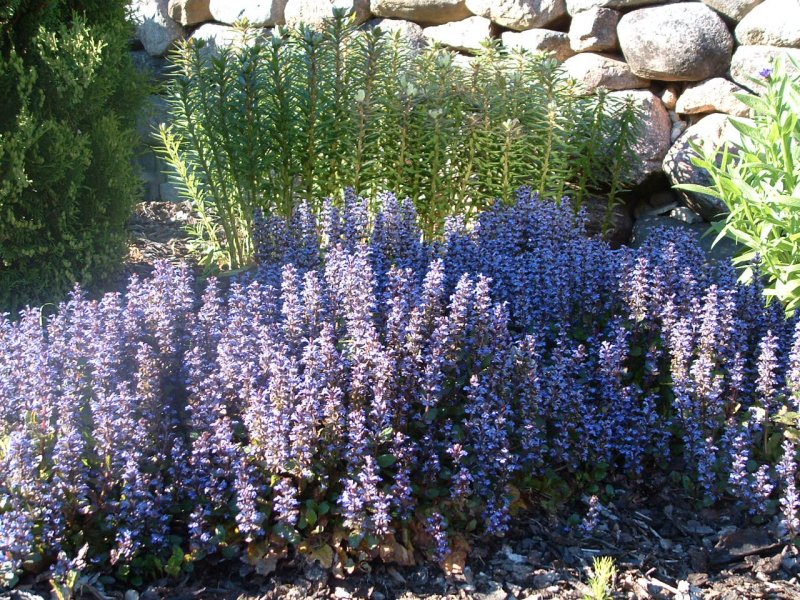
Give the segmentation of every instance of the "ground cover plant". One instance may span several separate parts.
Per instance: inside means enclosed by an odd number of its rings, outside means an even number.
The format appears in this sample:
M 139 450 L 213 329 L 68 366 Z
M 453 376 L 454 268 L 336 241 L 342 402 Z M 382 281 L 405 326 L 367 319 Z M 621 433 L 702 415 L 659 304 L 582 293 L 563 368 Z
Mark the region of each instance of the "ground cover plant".
M 142 81 L 131 64 L 128 45 L 132 33 L 126 20 L 127 2 L 123 0 L 99 2 L 9 0 L 0 5 L 0 229 L 0 310 L 16 310 L 28 303 L 40 303 L 62 298 L 76 280 L 89 284 L 119 268 L 125 252 L 125 225 L 141 186 L 132 163 L 135 140 L 133 126 L 144 92 Z
M 457 214 L 472 217 L 497 197 L 512 202 L 515 188 L 529 183 L 542 194 L 558 198 L 569 192 L 578 208 L 590 194 L 603 194 L 612 208 L 626 184 L 637 120 L 633 106 L 605 94 L 585 95 L 567 78 L 555 59 L 488 46 L 468 70 L 459 65 L 455 54 L 439 48 L 415 50 L 403 39 L 380 33 L 380 29 L 358 30 L 342 10 L 322 29 L 276 30 L 266 38 L 242 29 L 243 44 L 214 52 L 189 42 L 175 59 L 176 77 L 170 93 L 172 126 L 161 131 L 163 152 L 175 172 L 178 187 L 203 218 L 195 232 L 198 248 L 209 264 L 235 269 L 249 264 L 254 256 L 252 210 L 289 217 L 302 199 L 318 214 L 321 197 L 340 197 L 345 185 L 369 196 L 388 189 L 415 202 L 424 234 L 431 239 L 440 233 L 445 217 Z
M 759 91 L 758 95 L 742 93 L 735 95 L 751 108 L 752 119 L 730 119 L 739 134 L 739 141 L 706 151 L 696 148 L 698 155 L 692 162 L 708 171 L 712 182 L 710 186 L 687 184 L 676 187 L 710 195 L 723 201 L 729 212 L 714 225 L 719 239 L 727 235 L 745 248 L 734 260 L 743 269 L 742 278 L 747 281 L 753 277 L 751 266 L 755 261 L 769 280 L 765 290 L 768 300 L 777 299 L 792 313 L 800 306 L 800 271 L 798 267 L 800 224 L 798 213 L 800 206 L 800 110 L 800 77 L 790 75 L 780 60 L 775 66 L 762 69 L 759 79 L 753 79 L 753 88 Z M 787 57 L 798 68 L 797 62 Z
M 81 570 L 108 573 L 134 584 L 166 573 L 175 576 L 201 560 L 240 557 L 266 573 L 288 552 L 300 552 L 342 573 L 369 559 L 412 561 L 416 550 L 444 564 L 468 553 L 471 534 L 502 535 L 522 507 L 554 506 L 571 496 L 594 495 L 583 528 L 591 529 L 611 475 L 645 491 L 651 471 L 673 472 L 675 485 L 702 505 L 729 502 L 762 520 L 778 515 L 790 536 L 799 530 L 796 478 L 797 403 L 800 396 L 800 337 L 796 319 L 786 319 L 777 304 L 764 308 L 759 287 L 739 285 L 731 267 L 708 264 L 687 234 L 663 233 L 642 248 L 613 250 L 601 240 L 586 238 L 568 200 L 551 203 L 522 188 L 514 206 L 496 205 L 468 229 L 460 219 L 449 220 L 442 243 L 422 243 L 413 203 L 384 195 L 378 211 L 349 191 L 340 210 L 328 201 L 319 220 L 304 206 L 289 221 L 261 214 L 256 220 L 260 269 L 227 284 L 211 279 L 199 296 L 188 270 L 162 263 L 151 279 L 132 279 L 127 292 L 89 301 L 77 290 L 44 325 L 39 311 L 28 309 L 18 321 L 0 320 L 0 560 L 7 585 L 26 573 L 47 572 L 67 591 Z

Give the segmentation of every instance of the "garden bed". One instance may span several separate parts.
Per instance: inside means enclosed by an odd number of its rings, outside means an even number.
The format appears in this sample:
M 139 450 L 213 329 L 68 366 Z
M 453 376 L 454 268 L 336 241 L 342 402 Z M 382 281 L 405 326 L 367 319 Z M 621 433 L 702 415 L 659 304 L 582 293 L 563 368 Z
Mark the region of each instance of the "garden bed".
M 199 564 L 196 573 L 177 580 L 163 580 L 140 592 L 140 600 L 163 598 L 264 600 L 372 598 L 376 600 L 435 600 L 471 598 L 490 600 L 580 599 L 587 593 L 593 558 L 612 555 L 617 561 L 618 574 L 614 588 L 616 598 L 706 598 L 713 600 L 752 598 L 796 599 L 800 594 L 800 559 L 797 547 L 780 540 L 773 525 L 752 526 L 740 511 L 730 505 L 698 511 L 690 498 L 671 491 L 655 491 L 670 488 L 668 480 L 650 481 L 651 494 L 630 494 L 618 489 L 618 498 L 604 506 L 596 532 L 583 536 L 574 525 L 574 517 L 540 511 L 516 516 L 505 539 L 473 537 L 464 570 L 446 574 L 440 567 L 416 556 L 420 564 L 412 567 L 375 562 L 364 564 L 352 574 L 332 573 L 300 554 L 283 559 L 269 575 L 261 575 L 244 563 L 229 561 L 207 568 Z M 156 261 L 166 259 L 176 263 L 189 257 L 183 227 L 190 219 L 190 211 L 185 204 L 150 202 L 139 204 L 130 225 L 132 240 L 126 273 L 150 274 Z M 124 598 L 124 590 L 105 592 L 107 597 Z M 86 589 L 82 597 L 97 597 L 97 592 Z
M 799 328 L 773 308 L 764 310 L 759 290 L 738 286 L 729 269 L 708 263 L 689 237 L 663 231 L 643 249 L 615 249 L 585 235 L 568 202 L 554 203 L 520 188 L 516 206 L 495 206 L 470 230 L 451 222 L 443 243 L 421 244 L 412 205 L 386 193 L 370 220 L 369 201 L 348 192 L 341 210 L 329 204 L 319 220 L 303 209 L 290 221 L 257 217 L 259 269 L 223 286 L 162 259 L 182 247 L 171 241 L 186 213 L 163 206 L 142 206 L 135 225 L 138 238 L 132 269 L 148 270 L 146 256 L 159 256 L 151 275 L 133 277 L 124 292 L 93 301 L 76 291 L 43 328 L 36 310 L 0 328 L 3 428 L 5 575 L 12 585 L 51 580 L 85 595 L 127 587 L 173 597 L 188 585 L 193 594 L 288 593 L 282 585 L 300 586 L 294 595 L 447 596 L 484 598 L 581 597 L 596 557 L 611 556 L 620 570 L 614 589 L 626 595 L 665 597 L 734 585 L 744 597 L 781 597 L 782 587 L 797 587 L 795 549 L 786 545 L 798 528 L 794 462 L 794 417 L 783 408 L 798 396 Z

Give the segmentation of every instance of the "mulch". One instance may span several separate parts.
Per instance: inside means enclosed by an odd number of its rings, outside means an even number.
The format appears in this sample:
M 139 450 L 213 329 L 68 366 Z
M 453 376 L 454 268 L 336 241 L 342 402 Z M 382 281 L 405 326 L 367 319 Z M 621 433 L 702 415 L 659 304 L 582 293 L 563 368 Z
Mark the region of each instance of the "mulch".
M 417 566 L 405 567 L 376 561 L 358 565 L 352 574 L 326 569 L 298 553 L 278 563 L 275 571 L 262 576 L 252 566 L 234 560 L 197 566 L 196 573 L 185 576 L 181 581 L 165 580 L 139 592 L 122 589 L 102 592 L 92 585 L 82 589 L 79 597 L 90 599 L 113 598 L 120 600 L 299 600 L 303 599 L 324 600 L 364 599 L 377 600 L 581 600 L 587 593 L 593 558 L 600 556 L 614 556 L 618 570 L 612 598 L 636 600 L 727 600 L 760 599 L 793 600 L 800 598 L 800 550 L 775 534 L 776 519 L 762 526 L 748 525 L 743 514 L 730 507 L 714 510 L 694 510 L 692 500 L 667 491 L 648 496 L 622 493 L 603 508 L 599 527 L 589 536 L 567 526 L 569 515 L 534 511 L 516 516 L 506 537 L 486 539 L 477 536 L 469 540 L 471 549 L 464 567 L 447 574 L 437 565 L 415 552 Z M 39 600 L 19 596 L 19 600 Z

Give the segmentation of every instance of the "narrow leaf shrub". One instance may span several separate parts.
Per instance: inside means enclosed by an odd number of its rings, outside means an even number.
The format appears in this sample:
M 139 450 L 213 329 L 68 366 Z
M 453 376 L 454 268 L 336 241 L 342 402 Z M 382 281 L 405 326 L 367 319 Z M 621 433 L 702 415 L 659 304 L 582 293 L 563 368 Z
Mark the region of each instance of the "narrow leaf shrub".
M 797 402 L 800 397 L 800 329 L 774 306 L 765 309 L 759 288 L 738 285 L 731 268 L 709 266 L 692 238 L 667 231 L 639 250 L 613 250 L 603 241 L 582 237 L 583 225 L 568 204 L 542 201 L 529 189 L 520 189 L 515 206 L 495 205 L 469 230 L 458 220 L 448 221 L 444 242 L 423 245 L 413 204 L 385 194 L 374 213 L 366 201 L 348 191 L 340 209 L 327 202 L 318 221 L 305 205 L 289 221 L 259 214 L 255 224 L 261 263 L 258 274 L 224 284 L 212 278 L 198 298 L 188 271 L 162 263 L 150 280 L 132 279 L 126 294 L 89 301 L 77 290 L 42 327 L 39 311 L 27 310 L 17 322 L 0 320 L 0 557 L 8 582 L 20 573 L 50 570 L 53 577 L 82 568 L 111 572 L 135 582 L 188 568 L 197 560 L 241 556 L 259 569 L 294 549 L 344 573 L 377 556 L 412 556 L 415 548 L 437 560 L 464 546 L 469 533 L 503 535 L 520 507 L 580 492 L 588 472 L 599 485 L 609 476 L 645 490 L 659 471 L 674 472 L 683 489 L 708 505 L 723 500 L 763 518 L 781 511 L 788 530 L 797 532 L 796 435 Z
M 134 119 L 144 92 L 128 56 L 129 27 L 126 22 L 126 1 L 86 2 L 67 0 L 43 2 L 15 0 L 0 7 L 0 137 L 0 308 L 7 310 L 60 297 L 78 280 L 89 283 L 105 276 L 116 269 L 125 251 L 124 225 L 140 186 L 132 165 Z
M 252 208 L 289 219 L 301 199 L 319 213 L 319 198 L 338 196 L 345 185 L 369 196 L 389 188 L 414 200 L 426 238 L 440 235 L 445 217 L 457 214 L 473 216 L 496 198 L 513 201 L 515 188 L 529 183 L 545 196 L 573 195 L 579 207 L 589 193 L 607 194 L 612 205 L 625 185 L 637 115 L 632 106 L 605 96 L 582 96 L 555 61 L 543 55 L 508 52 L 498 45 L 489 45 L 468 71 L 457 64 L 454 54 L 438 48 L 414 52 L 403 39 L 382 34 L 379 29 L 357 30 L 341 10 L 321 33 L 310 29 L 278 30 L 265 39 L 244 32 L 245 43 L 212 55 L 200 45 L 187 43 L 175 60 L 176 78 L 170 94 L 173 125 L 161 131 L 163 152 L 176 173 L 178 187 L 204 217 L 195 235 L 202 240 L 207 263 L 235 269 L 251 262 L 253 250 Z
M 710 195 L 723 201 L 729 210 L 714 226 L 719 239 L 727 235 L 745 248 L 734 260 L 743 270 L 742 276 L 746 281 L 753 277 L 752 264 L 756 263 L 769 281 L 764 290 L 768 302 L 775 299 L 783 303 L 789 312 L 795 312 L 800 305 L 800 215 L 800 97 L 800 77 L 789 75 L 779 62 L 775 67 L 762 70 L 761 80 L 756 82 L 761 95 L 741 94 L 735 95 L 752 109 L 752 120 L 730 119 L 740 135 L 740 142 L 706 152 L 696 149 L 699 154 L 692 162 L 708 171 L 713 183 L 708 187 L 687 184 L 676 187 Z

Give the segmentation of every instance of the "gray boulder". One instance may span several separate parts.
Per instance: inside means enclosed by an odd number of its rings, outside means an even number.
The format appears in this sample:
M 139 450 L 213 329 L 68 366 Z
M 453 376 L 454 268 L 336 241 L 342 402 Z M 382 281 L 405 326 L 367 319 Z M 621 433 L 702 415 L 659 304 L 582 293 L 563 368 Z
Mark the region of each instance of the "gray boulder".
M 172 19 L 184 26 L 192 25 L 212 20 L 212 16 L 209 7 L 209 0 L 169 0 L 168 9 L 169 14 Z
M 800 49 L 796 49 L 772 46 L 739 46 L 733 56 L 730 67 L 730 78 L 741 86 L 756 92 L 763 88 L 759 82 L 764 81 L 760 73 L 766 69 L 771 68 L 777 59 L 781 59 L 787 72 L 794 76 L 800 75 L 800 71 L 796 70 L 787 58 L 791 57 L 796 61 L 800 62 Z
M 674 110 L 676 105 L 679 94 L 678 87 L 676 84 L 671 84 L 666 86 L 660 96 L 662 102 L 668 110 Z
M 136 28 L 136 35 L 149 55 L 159 57 L 163 56 L 173 48 L 176 42 L 184 37 L 185 32 L 183 27 L 177 23 L 169 16 L 168 7 L 168 0 L 135 0 L 131 5 L 131 18 Z
M 729 67 L 733 45 L 733 38 L 721 17 L 704 4 L 692 2 L 639 9 L 624 15 L 619 22 L 618 33 L 621 49 L 632 71 L 641 77 L 668 81 L 697 81 L 724 74 Z
M 468 74 L 473 74 L 478 66 L 476 57 L 471 55 L 461 54 L 454 54 L 452 57 L 452 64 L 463 71 Z
M 722 114 L 711 114 L 687 129 L 669 150 L 663 162 L 663 169 L 669 180 L 674 185 L 690 183 L 709 187 L 712 183 L 709 172 L 694 165 L 691 160 L 695 153 L 691 144 L 697 144 L 707 153 L 721 148 L 725 144 L 736 144 L 740 139 L 738 132 L 730 125 L 729 116 Z M 680 197 L 685 205 L 703 217 L 706 221 L 711 221 L 726 213 L 727 209 L 721 201 L 709 195 L 679 190 Z
M 253 43 L 260 38 L 271 35 L 271 29 L 253 28 L 245 31 L 229 26 L 216 23 L 206 23 L 197 28 L 190 36 L 189 40 L 201 42 L 203 43 L 202 53 L 207 56 L 213 56 L 217 54 L 221 48 L 240 46 Z
M 357 25 L 363 23 L 371 18 L 369 0 L 287 0 L 284 12 L 286 25 L 295 27 L 303 23 L 315 28 L 320 28 L 332 17 L 334 9 L 343 9 L 355 15 Z
M 672 120 L 671 118 L 672 122 L 672 128 L 670 136 L 670 140 L 672 144 L 681 136 L 688 126 L 688 122 L 681 120 Z
M 749 107 L 736 97 L 736 93 L 747 93 L 743 88 L 725 78 L 717 77 L 687 87 L 676 102 L 675 111 L 681 114 L 698 114 L 715 112 L 729 114 L 737 116 L 747 116 L 749 112 Z
M 735 37 L 739 44 L 746 45 L 765 45 L 800 48 L 800 2 L 796 0 L 764 0 L 764 2 L 753 8 L 741 21 L 735 29 Z
M 250 25 L 257 27 L 268 27 L 285 23 L 284 12 L 286 5 L 286 0 L 210 0 L 209 9 L 215 21 L 226 24 L 232 24 L 238 20 L 245 19 L 249 21 Z
M 423 28 L 419 25 L 413 22 L 399 19 L 375 18 L 365 23 L 364 27 L 368 29 L 378 28 L 382 31 L 389 35 L 399 34 L 402 38 L 406 40 L 411 47 L 417 50 L 424 48 L 428 45 L 428 41 L 423 32 Z
M 649 87 L 650 82 L 633 74 L 628 66 L 624 61 L 612 56 L 587 52 L 575 55 L 566 60 L 563 66 L 569 76 L 581 84 L 587 93 L 592 93 L 600 87 L 610 90 L 623 90 Z
M 483 41 L 491 37 L 492 25 L 491 20 L 478 16 L 474 16 L 463 20 L 424 28 L 423 32 L 430 43 L 439 43 L 451 49 L 463 52 L 474 53 L 480 50 Z
M 596 7 L 575 14 L 570 22 L 569 36 L 571 48 L 576 52 L 597 52 L 613 50 L 618 46 L 617 27 L 621 15 L 618 11 L 607 8 Z
M 517 31 L 545 27 L 567 15 L 565 0 L 466 0 L 466 6 L 473 14 L 487 18 L 499 25 Z
M 764 0 L 701 0 L 707 5 L 721 14 L 735 21 L 739 21 L 756 6 L 760 4 Z
M 464 19 L 472 15 L 464 0 L 370 0 L 370 10 L 376 17 L 382 17 L 403 19 L 425 24 L 441 24 Z
M 660 172 L 662 168 L 662 162 L 670 147 L 671 142 L 670 137 L 672 125 L 668 112 L 659 99 L 648 90 L 626 90 L 610 93 L 611 97 L 623 99 L 631 98 L 642 115 L 642 130 L 633 148 L 636 159 L 630 166 L 629 176 L 635 185 L 641 184 L 652 176 Z
M 665 3 L 664 0 L 566 0 L 566 6 L 569 15 L 575 15 L 581 12 L 594 8 L 629 9 L 654 4 Z
M 546 29 L 533 28 L 522 32 L 508 31 L 502 33 L 501 38 L 503 45 L 510 49 L 515 48 L 526 50 L 532 52 L 548 52 L 553 54 L 557 60 L 563 61 L 575 54 L 571 47 L 568 34 Z

